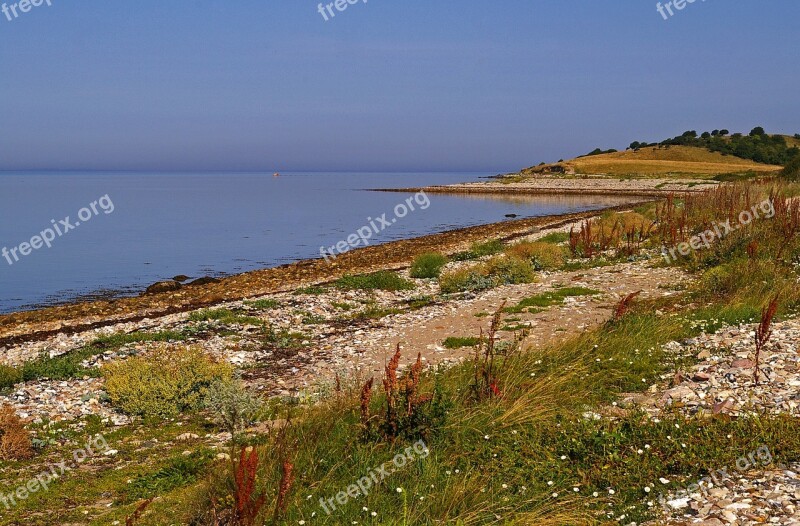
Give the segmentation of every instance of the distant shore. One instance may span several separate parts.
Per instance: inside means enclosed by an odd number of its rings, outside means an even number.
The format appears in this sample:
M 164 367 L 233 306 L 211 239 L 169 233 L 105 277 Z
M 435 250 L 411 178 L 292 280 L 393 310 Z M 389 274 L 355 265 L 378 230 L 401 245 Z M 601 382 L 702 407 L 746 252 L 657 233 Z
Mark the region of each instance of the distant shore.
M 585 195 L 645 197 L 656 198 L 675 193 L 699 192 L 713 188 L 719 185 L 718 181 L 682 178 L 624 178 L 600 176 L 575 176 L 563 177 L 553 176 L 527 177 L 519 181 L 512 175 L 495 177 L 489 181 L 397 189 L 379 189 L 388 192 L 420 192 L 450 194 L 505 194 L 536 195 Z
M 72 333 L 105 326 L 116 323 L 134 321 L 211 306 L 228 301 L 235 301 L 332 281 L 344 275 L 406 268 L 416 256 L 428 252 L 451 253 L 468 248 L 472 243 L 494 238 L 511 239 L 527 235 L 538 230 L 554 228 L 597 215 L 600 210 L 623 210 L 642 202 L 652 200 L 652 196 L 631 194 L 631 202 L 616 206 L 575 213 L 519 219 L 464 228 L 357 249 L 342 255 L 329 262 L 321 259 L 302 260 L 288 265 L 253 271 L 222 278 L 219 282 L 158 294 L 70 304 L 0 315 L 0 348 L 25 342 L 44 339 L 59 333 Z M 510 193 L 507 185 L 501 185 Z

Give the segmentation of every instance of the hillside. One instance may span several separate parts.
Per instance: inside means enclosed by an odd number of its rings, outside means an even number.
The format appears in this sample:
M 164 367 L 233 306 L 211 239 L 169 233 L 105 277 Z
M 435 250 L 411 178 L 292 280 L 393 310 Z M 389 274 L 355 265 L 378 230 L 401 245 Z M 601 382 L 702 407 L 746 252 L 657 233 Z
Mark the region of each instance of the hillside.
M 553 173 L 582 174 L 602 174 L 616 176 L 694 175 L 706 178 L 722 174 L 753 172 L 771 174 L 780 170 L 781 166 L 763 164 L 693 146 L 649 146 L 638 150 L 631 150 L 580 157 L 559 163 L 542 165 L 522 170 L 521 175 L 529 175 Z

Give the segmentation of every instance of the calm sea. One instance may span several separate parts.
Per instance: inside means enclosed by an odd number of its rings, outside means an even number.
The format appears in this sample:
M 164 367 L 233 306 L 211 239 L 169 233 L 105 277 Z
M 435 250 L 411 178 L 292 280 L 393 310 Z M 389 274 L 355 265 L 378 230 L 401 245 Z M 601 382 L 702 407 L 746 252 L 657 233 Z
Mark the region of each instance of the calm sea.
M 459 173 L 288 173 L 276 178 L 271 174 L 77 173 L 0 173 L 0 249 L 7 249 L 0 257 L 0 313 L 28 309 L 87 297 L 136 294 L 151 283 L 181 274 L 193 277 L 223 275 L 279 265 L 301 259 L 319 257 L 321 246 L 332 246 L 367 223 L 367 217 L 393 216 L 393 209 L 409 195 L 367 191 L 371 188 L 411 187 L 478 180 L 491 174 Z M 412 212 L 372 238 L 379 243 L 462 227 L 505 220 L 506 213 L 529 217 L 585 210 L 621 203 L 625 199 L 593 196 L 547 197 L 509 196 L 468 197 L 429 195 L 430 207 Z M 46 229 L 63 231 L 47 247 L 43 240 L 40 248 L 23 247 L 29 254 L 23 257 L 20 245 Z

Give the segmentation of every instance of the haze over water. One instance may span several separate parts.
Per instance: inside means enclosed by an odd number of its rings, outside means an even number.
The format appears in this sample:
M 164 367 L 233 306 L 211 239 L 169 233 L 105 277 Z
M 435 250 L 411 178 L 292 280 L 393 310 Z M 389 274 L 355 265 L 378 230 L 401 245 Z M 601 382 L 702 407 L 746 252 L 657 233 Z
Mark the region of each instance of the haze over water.
M 402 193 L 370 192 L 365 189 L 424 186 L 477 180 L 490 174 L 462 173 L 292 173 L 273 178 L 272 174 L 78 173 L 7 173 L 0 175 L 0 206 L 4 219 L 0 224 L 0 249 L 16 247 L 68 216 L 75 223 L 80 209 L 108 194 L 114 210 L 107 215 L 101 207 L 93 218 L 52 241 L 52 248 L 42 247 L 12 263 L 0 258 L 0 313 L 73 300 L 87 295 L 121 295 L 138 293 L 150 284 L 181 274 L 197 277 L 237 273 L 320 256 L 320 246 L 331 247 L 367 223 L 367 217 L 392 216 L 394 207 L 410 196 Z M 545 196 L 541 197 L 457 196 L 429 195 L 430 207 L 416 210 L 372 238 L 378 243 L 504 220 L 507 213 L 523 217 L 550 215 L 590 209 L 626 202 L 626 198 L 591 196 Z

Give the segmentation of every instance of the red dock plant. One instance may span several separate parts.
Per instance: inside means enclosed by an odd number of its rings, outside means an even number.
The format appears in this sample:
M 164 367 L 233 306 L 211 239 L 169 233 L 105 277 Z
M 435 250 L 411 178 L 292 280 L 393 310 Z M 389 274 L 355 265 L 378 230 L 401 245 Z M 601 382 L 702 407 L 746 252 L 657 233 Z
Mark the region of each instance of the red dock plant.
M 284 460 L 282 464 L 281 476 L 275 511 L 275 517 L 276 519 L 286 512 L 288 505 L 288 497 L 294 482 L 294 465 L 288 460 Z
M 362 388 L 360 396 L 360 405 L 361 423 L 368 432 L 370 425 L 370 404 L 373 394 L 372 390 L 374 382 L 374 376 L 366 382 Z
M 622 298 L 615 308 L 613 316 L 612 321 L 617 321 L 621 319 L 630 309 L 633 302 L 643 291 L 638 291 L 627 295 L 626 297 Z
M 264 494 L 254 496 L 256 479 L 259 461 L 259 455 L 254 447 L 242 448 L 239 461 L 235 471 L 234 499 L 235 505 L 235 513 L 234 520 L 236 525 L 243 526 L 253 526 L 257 517 L 263 506 L 266 498 Z
M 755 384 L 758 385 L 759 381 L 760 365 L 761 352 L 768 342 L 772 335 L 772 322 L 777 312 L 778 306 L 779 296 L 776 296 L 762 312 L 761 320 L 755 332 L 755 343 L 756 351 L 755 356 L 754 379 Z

